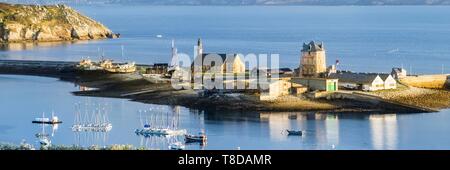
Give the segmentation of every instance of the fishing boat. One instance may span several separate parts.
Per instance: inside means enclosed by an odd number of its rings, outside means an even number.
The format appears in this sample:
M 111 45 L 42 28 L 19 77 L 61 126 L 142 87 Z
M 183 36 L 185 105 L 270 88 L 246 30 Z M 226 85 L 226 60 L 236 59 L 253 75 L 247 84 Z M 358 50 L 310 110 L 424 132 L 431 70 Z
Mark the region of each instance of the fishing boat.
M 185 149 L 185 145 L 180 142 L 175 142 L 171 144 L 170 143 L 169 148 L 171 150 L 184 150 Z
M 59 124 L 63 122 L 57 118 L 59 117 L 53 115 L 55 114 L 53 112 L 52 114 L 52 118 L 50 119 L 51 118 L 47 118 L 44 116 L 44 112 L 41 118 L 34 118 L 36 119 L 32 121 L 32 123 L 47 124 Z
M 288 130 L 286 130 L 288 134 L 288 135 L 297 136 L 302 136 L 302 131 Z
M 206 134 L 202 132 L 201 132 L 197 135 L 193 135 L 189 134 L 185 135 L 185 139 L 186 143 L 199 142 L 206 142 L 207 138 Z

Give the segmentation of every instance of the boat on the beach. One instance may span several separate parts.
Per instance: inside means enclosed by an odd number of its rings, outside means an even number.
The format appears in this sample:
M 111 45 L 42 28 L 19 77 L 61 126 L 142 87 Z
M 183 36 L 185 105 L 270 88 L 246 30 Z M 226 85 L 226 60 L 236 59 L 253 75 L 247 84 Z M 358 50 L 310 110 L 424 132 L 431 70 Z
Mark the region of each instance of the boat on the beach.
M 302 131 L 290 130 L 286 130 L 288 134 L 288 135 L 297 136 L 302 136 L 303 132 L 302 134 Z
M 32 123 L 47 124 L 59 124 L 63 122 L 57 118 L 59 117 L 53 115 L 55 114 L 53 113 L 52 112 L 52 116 L 51 118 L 47 118 L 44 116 L 44 112 L 41 118 L 34 118 L 36 119 L 32 121 Z

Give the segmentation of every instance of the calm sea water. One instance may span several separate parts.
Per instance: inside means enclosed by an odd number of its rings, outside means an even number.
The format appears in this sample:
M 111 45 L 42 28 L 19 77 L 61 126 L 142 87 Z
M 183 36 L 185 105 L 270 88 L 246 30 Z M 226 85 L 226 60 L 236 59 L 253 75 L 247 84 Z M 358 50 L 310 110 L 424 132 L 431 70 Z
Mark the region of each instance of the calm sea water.
M 198 111 L 180 107 L 161 106 L 132 102 L 122 99 L 92 98 L 73 96 L 69 92 L 78 90 L 73 84 L 50 78 L 0 75 L 0 84 L 1 94 L 0 99 L 1 116 L 0 123 L 0 142 L 19 143 L 23 140 L 38 146 L 35 134 L 43 131 L 41 125 L 30 123 L 35 118 L 41 116 L 44 111 L 48 117 L 53 110 L 59 118 L 63 121 L 54 132 L 51 138 L 53 144 L 75 144 L 83 146 L 117 144 L 132 144 L 136 146 L 144 146 L 154 149 L 168 149 L 168 145 L 174 141 L 182 141 L 182 139 L 158 137 L 146 138 L 138 136 L 134 133 L 135 129 L 141 127 L 141 121 L 153 114 L 162 117 L 167 113 L 171 114 L 175 112 L 179 114 L 179 128 L 186 129 L 193 134 L 204 128 L 209 138 L 205 147 L 197 144 L 187 145 L 187 149 L 235 149 L 239 147 L 243 149 L 450 149 L 450 123 L 450 110 L 444 110 L 438 113 L 406 114 L 384 113 L 386 114 L 348 113 L 333 114 L 327 113 L 304 113 L 300 112 L 284 113 L 234 112 L 218 112 Z M 107 110 L 109 119 L 113 126 L 112 130 L 107 133 L 99 132 L 72 132 L 71 127 L 75 120 L 76 103 L 92 105 L 100 105 Z M 307 131 L 303 137 L 288 136 L 283 131 L 287 129 L 301 129 Z M 46 133 L 52 133 L 52 125 L 44 127 Z M 138 110 L 153 110 L 146 114 Z
M 354 7 L 350 6 L 344 7 L 213 7 L 209 6 L 201 7 L 157 6 L 74 6 L 81 12 L 105 24 L 114 31 L 122 34 L 122 38 L 116 40 L 81 42 L 74 45 L 42 44 L 35 48 L 31 45 L 11 45 L 8 51 L 0 52 L 0 59 L 78 60 L 83 57 L 99 58 L 101 53 L 117 60 L 134 60 L 140 63 L 169 62 L 170 58 L 170 39 L 175 39 L 179 51 L 193 55 L 193 47 L 200 36 L 203 40 L 205 52 L 212 52 L 270 54 L 280 54 L 280 65 L 284 67 L 296 68 L 299 64 L 299 57 L 302 43 L 315 40 L 324 42 L 327 50 L 328 64 L 333 64 L 336 59 L 340 59 L 340 69 L 345 69 L 363 72 L 390 72 L 392 67 L 403 67 L 415 73 L 421 74 L 432 73 L 441 73 L 444 66 L 444 72 L 450 72 L 450 44 L 447 39 L 450 35 L 450 17 L 450 7 L 446 6 L 438 7 L 421 6 L 407 7 Z M 124 45 L 124 55 L 120 52 Z M 162 39 L 156 36 L 163 35 Z
M 205 51 L 212 52 L 269 53 L 280 54 L 281 66 L 294 68 L 298 65 L 301 43 L 313 40 L 324 41 L 327 49 L 328 63 L 332 64 L 338 58 L 341 62 L 340 68 L 368 72 L 389 72 L 392 66 L 403 66 L 408 69 L 412 68 L 414 73 L 434 73 L 449 72 L 450 44 L 446 42 L 450 36 L 450 17 L 450 7 L 169 7 L 137 6 L 79 6 L 75 8 L 103 23 L 113 30 L 122 34 L 122 38 L 113 40 L 79 42 L 74 44 L 49 43 L 37 44 L 16 44 L 5 47 L 0 52 L 0 59 L 77 60 L 86 57 L 97 58 L 103 51 L 106 55 L 119 61 L 132 60 L 142 63 L 168 62 L 170 58 L 170 42 L 173 37 L 180 52 L 191 54 L 198 37 L 203 38 Z M 106 145 L 111 144 L 130 144 L 157 149 L 167 149 L 170 142 L 183 139 L 157 137 L 145 138 L 135 135 L 134 129 L 141 127 L 142 117 L 178 113 L 180 121 L 179 127 L 196 134 L 201 129 L 205 129 L 208 136 L 207 146 L 187 145 L 188 149 L 285 149 L 450 149 L 450 109 L 435 113 L 412 114 L 378 113 L 342 113 L 336 114 L 291 112 L 293 113 L 223 112 L 199 111 L 181 107 L 152 105 L 133 102 L 122 99 L 94 98 L 73 96 L 70 92 L 79 90 L 73 84 L 50 78 L 23 76 L 0 75 L 0 142 L 20 143 L 23 139 L 38 146 L 35 134 L 43 131 L 42 126 L 30 123 L 32 119 L 41 116 L 44 111 L 48 117 L 53 110 L 64 123 L 56 127 L 44 126 L 45 132 L 53 133 L 52 144 Z M 89 107 L 100 105 L 108 111 L 108 118 L 114 126 L 109 133 L 93 132 L 73 133 L 70 128 L 75 121 L 76 103 L 80 103 Z M 303 137 L 288 136 L 281 131 L 286 129 L 301 129 L 307 131 Z M 149 113 L 143 114 L 138 111 L 152 109 Z M 124 48 L 124 55 L 120 54 L 122 44 Z M 160 33 L 163 37 L 157 38 Z

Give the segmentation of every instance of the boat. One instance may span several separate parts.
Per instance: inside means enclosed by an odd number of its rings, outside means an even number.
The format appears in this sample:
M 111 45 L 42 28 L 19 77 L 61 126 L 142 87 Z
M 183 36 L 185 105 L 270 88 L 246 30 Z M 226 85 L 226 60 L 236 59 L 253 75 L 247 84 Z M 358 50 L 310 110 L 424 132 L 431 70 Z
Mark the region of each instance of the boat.
M 92 118 L 88 119 L 82 120 L 81 109 L 77 104 L 76 108 L 77 110 L 74 123 L 71 128 L 73 132 L 109 132 L 112 128 L 112 123 L 109 122 L 107 112 L 105 108 L 101 109 L 102 108 L 98 108 L 95 110 L 93 112 Z M 89 115 L 87 111 L 84 115 L 86 117 Z
M 186 143 L 197 142 L 206 142 L 207 138 L 206 134 L 202 132 L 201 131 L 198 135 L 194 135 L 188 134 L 185 135 L 185 139 Z
M 50 146 L 51 144 L 51 142 L 49 134 L 45 133 L 45 123 L 41 123 L 42 127 L 42 131 L 39 133 L 35 134 L 36 138 L 37 138 L 40 145 L 45 148 L 46 147 Z
M 167 114 L 165 122 L 163 117 L 160 117 L 163 119 L 159 120 L 157 116 L 155 119 L 151 119 L 154 120 L 150 125 L 150 123 L 146 123 L 144 124 L 142 120 L 142 116 L 140 116 L 141 124 L 144 127 L 141 129 L 135 129 L 135 133 L 138 135 L 147 136 L 182 136 L 186 134 L 188 134 L 187 133 L 186 129 L 178 129 L 177 126 L 177 122 L 173 117 L 170 121 L 169 116 Z M 162 122 L 163 125 L 155 126 L 156 123 L 157 125 L 157 122 Z M 169 122 L 170 122 L 171 121 L 171 126 Z
M 297 136 L 302 136 L 302 131 L 288 130 L 286 130 L 288 134 L 288 135 Z
M 163 36 L 159 34 L 160 35 L 156 35 L 157 38 L 162 38 Z
M 177 129 L 159 128 L 155 128 L 145 127 L 147 128 L 140 129 L 136 129 L 135 132 L 136 134 L 140 135 L 149 136 L 147 135 L 151 135 L 172 136 L 184 135 L 186 134 L 186 130 L 182 129 Z
M 34 118 L 36 119 L 32 121 L 32 123 L 47 124 L 59 124 L 63 122 L 57 118 L 59 117 L 55 116 L 54 115 L 52 112 L 52 118 L 50 119 L 51 118 L 47 118 L 44 116 L 44 112 L 41 118 Z
M 171 150 L 184 150 L 185 149 L 185 145 L 180 142 L 175 142 L 171 144 L 170 143 L 169 148 Z

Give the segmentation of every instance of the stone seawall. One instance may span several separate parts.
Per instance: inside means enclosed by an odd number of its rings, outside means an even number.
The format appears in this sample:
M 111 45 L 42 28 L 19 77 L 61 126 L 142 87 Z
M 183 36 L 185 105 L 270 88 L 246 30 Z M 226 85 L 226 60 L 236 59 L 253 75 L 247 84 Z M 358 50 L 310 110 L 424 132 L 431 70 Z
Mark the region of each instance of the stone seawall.
M 363 93 L 357 92 L 337 92 L 333 93 L 330 93 L 327 97 L 328 100 L 335 99 L 344 99 L 351 100 L 373 105 L 379 108 L 382 108 L 386 110 L 391 110 L 404 113 L 416 113 L 433 112 L 437 112 L 438 110 L 433 109 L 419 106 L 402 103 L 401 103 L 391 100 L 384 99 L 380 97 Z
M 412 76 L 408 76 L 399 80 L 400 82 L 401 83 L 405 85 L 410 86 L 422 88 L 441 89 L 442 89 L 449 85 L 448 84 L 449 81 L 448 78 L 450 75 L 446 74 L 438 74 L 434 75 L 424 75 Z

